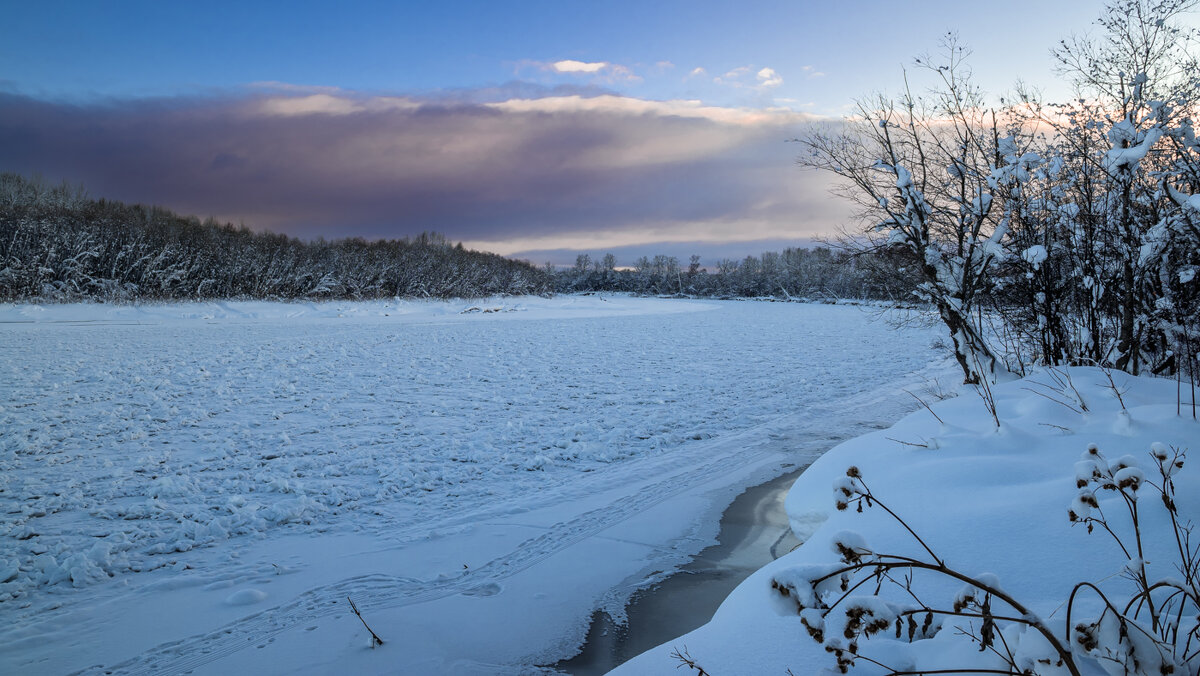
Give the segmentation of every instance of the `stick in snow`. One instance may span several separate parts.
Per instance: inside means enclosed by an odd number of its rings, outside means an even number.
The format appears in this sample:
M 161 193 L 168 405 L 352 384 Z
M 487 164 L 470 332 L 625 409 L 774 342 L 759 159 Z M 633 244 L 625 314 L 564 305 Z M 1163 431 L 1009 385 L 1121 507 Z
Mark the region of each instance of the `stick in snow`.
M 372 642 L 371 647 L 381 646 L 384 643 L 367 624 L 351 598 L 347 596 L 347 601 L 348 601 L 352 610 L 364 625 L 364 626 L 372 636 Z

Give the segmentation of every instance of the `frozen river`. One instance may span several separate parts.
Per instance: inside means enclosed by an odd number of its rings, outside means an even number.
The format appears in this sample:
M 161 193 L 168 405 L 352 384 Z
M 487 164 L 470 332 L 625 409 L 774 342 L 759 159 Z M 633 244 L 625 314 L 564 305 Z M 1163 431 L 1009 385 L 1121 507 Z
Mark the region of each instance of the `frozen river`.
M 916 404 L 899 388 L 920 387 L 937 352 L 928 347 L 934 330 L 898 327 L 859 307 L 773 303 L 565 297 L 446 303 L 218 304 L 148 306 L 0 306 L 0 672 L 525 673 L 575 653 L 597 608 L 617 614 L 633 591 L 663 576 L 715 541 L 717 516 L 742 489 L 807 462 L 848 433 L 891 421 Z M 364 625 L 348 610 L 351 597 L 385 645 L 371 650 Z

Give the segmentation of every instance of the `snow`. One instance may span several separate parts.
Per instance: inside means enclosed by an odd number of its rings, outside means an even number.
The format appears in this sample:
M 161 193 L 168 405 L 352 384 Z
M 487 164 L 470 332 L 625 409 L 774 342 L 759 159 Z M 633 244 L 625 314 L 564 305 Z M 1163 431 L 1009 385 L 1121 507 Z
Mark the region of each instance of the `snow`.
M 232 594 L 225 599 L 224 603 L 228 605 L 251 605 L 262 601 L 267 598 L 267 593 L 256 589 L 243 589 Z
M 900 388 L 920 392 L 923 381 L 954 372 L 929 345 L 936 329 L 888 324 L 875 309 L 790 303 L 720 302 L 592 296 L 453 302 L 0 305 L 0 673 L 523 673 L 574 654 L 595 608 L 618 611 L 635 588 L 683 563 L 714 540 L 717 515 L 743 488 L 807 463 L 847 435 L 886 424 L 916 405 Z M 345 602 L 350 597 L 385 644 L 372 650 L 367 631 Z
M 1158 127 L 1152 127 L 1144 131 L 1137 130 L 1134 124 L 1127 119 L 1123 119 L 1113 125 L 1109 132 L 1109 137 L 1113 147 L 1106 155 L 1106 167 L 1107 171 L 1128 170 L 1134 168 L 1144 158 L 1163 135 L 1163 130 Z
M 1020 257 L 1032 266 L 1034 270 L 1038 270 L 1041 264 L 1045 262 L 1048 257 L 1048 253 L 1046 249 L 1043 245 L 1033 245 L 1022 252 Z
M 835 658 L 809 636 L 814 625 L 839 638 L 845 613 L 798 613 L 797 602 L 781 603 L 780 586 L 794 587 L 787 597 L 811 608 L 817 596 L 806 582 L 838 571 L 837 552 L 856 537 L 871 543 L 871 552 L 929 560 L 929 554 L 895 519 L 879 507 L 840 509 L 861 486 L 902 518 L 950 567 L 1015 598 L 1063 639 L 1065 604 L 1076 582 L 1091 581 L 1122 606 L 1135 591 L 1126 571 L 1146 570 L 1150 581 L 1178 575 L 1169 519 L 1157 493 L 1147 494 L 1160 470 L 1173 477 L 1181 519 L 1200 514 L 1200 470 L 1172 465 L 1175 450 L 1198 452 L 1200 425 L 1191 417 L 1189 396 L 1184 391 L 1181 416 L 1176 411 L 1176 381 L 1112 373 L 1113 385 L 1100 369 L 1079 367 L 1049 375 L 1044 371 L 992 387 L 1002 425 L 998 431 L 978 397 L 966 390 L 956 398 L 931 404 L 942 424 L 924 409 L 908 415 L 890 428 L 847 441 L 824 455 L 800 476 L 788 495 L 787 505 L 793 528 L 806 544 L 753 574 L 728 597 L 709 624 L 625 663 L 615 674 L 669 674 L 678 663 L 669 652 L 683 648 L 708 673 L 834 673 Z M 907 642 L 884 633 L 859 640 L 859 652 L 896 668 L 922 670 L 1008 667 L 957 631 L 940 631 L 930 639 Z M 1124 483 L 1126 495 L 1155 499 L 1139 501 L 1145 555 L 1129 560 L 1107 533 L 1071 521 L 1085 519 L 1100 507 L 1113 530 L 1132 538 L 1126 504 L 1115 491 L 1101 486 Z M 1045 674 L 1067 673 L 1045 665 L 1051 646 L 1042 634 L 1021 625 L 1001 623 L 999 630 L 1017 662 Z M 914 590 L 924 601 L 945 607 L 981 595 L 959 581 L 917 577 Z M 1088 402 L 1088 410 L 1069 409 L 1040 394 L 1066 378 Z M 1078 600 L 1073 622 L 1099 615 L 1099 602 L 1085 591 Z M 882 599 L 893 604 L 913 601 L 899 586 L 883 584 Z M 1118 629 L 1110 613 L 1095 631 L 1115 646 Z M 1159 658 L 1151 646 L 1139 647 L 1147 673 L 1158 673 Z M 1085 660 L 1085 673 L 1121 673 L 1118 665 Z M 861 662 L 850 673 L 886 673 Z M 967 619 L 946 616 L 946 627 L 966 627 Z M 897 441 L 937 440 L 927 450 Z M 818 590 L 827 601 L 842 593 L 836 588 Z M 874 588 L 874 582 L 857 590 L 858 597 Z M 1008 608 L 993 598 L 993 612 Z M 886 606 L 872 606 L 872 612 L 883 613 Z M 1195 673 L 1192 666 L 1174 673 Z

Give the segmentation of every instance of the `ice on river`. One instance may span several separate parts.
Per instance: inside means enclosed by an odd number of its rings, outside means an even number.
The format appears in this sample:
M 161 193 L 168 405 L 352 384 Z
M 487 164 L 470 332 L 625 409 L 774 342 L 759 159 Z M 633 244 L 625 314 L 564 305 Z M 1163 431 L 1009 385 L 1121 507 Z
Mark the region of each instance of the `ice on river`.
M 445 302 L 175 304 L 158 306 L 0 305 L 0 672 L 17 673 L 87 670 L 123 672 L 517 672 L 568 656 L 579 646 L 592 610 L 605 603 L 617 608 L 634 587 L 711 543 L 717 513 L 741 488 L 825 449 L 863 425 L 887 422 L 911 406 L 898 387 L 919 385 L 931 360 L 930 329 L 896 327 L 864 308 L 756 302 L 713 302 L 592 296 Z M 386 645 L 370 651 L 367 631 L 344 602 L 351 596 Z

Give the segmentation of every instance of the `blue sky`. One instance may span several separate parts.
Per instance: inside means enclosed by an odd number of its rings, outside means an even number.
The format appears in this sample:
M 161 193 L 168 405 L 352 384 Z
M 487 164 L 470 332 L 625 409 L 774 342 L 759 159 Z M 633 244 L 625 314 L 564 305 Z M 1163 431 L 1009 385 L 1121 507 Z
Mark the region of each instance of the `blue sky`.
M 1103 5 L 1094 1 L 892 2 L 570 2 L 8 3 L 0 30 L 0 169 L 84 183 L 92 193 L 307 236 L 405 236 L 428 229 L 506 254 L 645 247 L 688 242 L 735 255 L 832 231 L 848 220 L 844 207 L 830 202 L 825 179 L 793 167 L 794 147 L 783 142 L 815 119 L 843 115 L 857 96 L 896 89 L 902 68 L 953 29 L 974 52 L 971 64 L 979 84 L 997 95 L 1021 78 L 1059 99 L 1068 93 L 1053 75 L 1049 50 L 1060 38 L 1087 30 Z
M 0 63 L 9 88 L 35 96 L 73 99 L 188 95 L 240 88 L 254 82 L 280 82 L 372 92 L 416 93 L 488 87 L 519 79 L 547 82 L 600 82 L 626 93 L 648 98 L 700 98 L 716 104 L 761 104 L 769 100 L 711 80 L 741 67 L 774 69 L 784 81 L 771 94 L 834 115 L 853 97 L 893 83 L 897 70 L 921 52 L 933 50 L 942 34 L 953 29 L 976 51 L 975 69 L 988 90 L 1006 89 L 1018 74 L 1050 84 L 1048 48 L 1072 31 L 1086 30 L 1101 4 L 1092 0 L 990 3 L 966 1 L 752 2 L 433 2 L 288 3 L 45 2 L 9 3 L 0 42 Z M 641 79 L 591 77 L 539 72 L 530 62 L 550 63 L 568 59 L 619 64 Z M 688 75 L 702 67 L 707 77 Z

